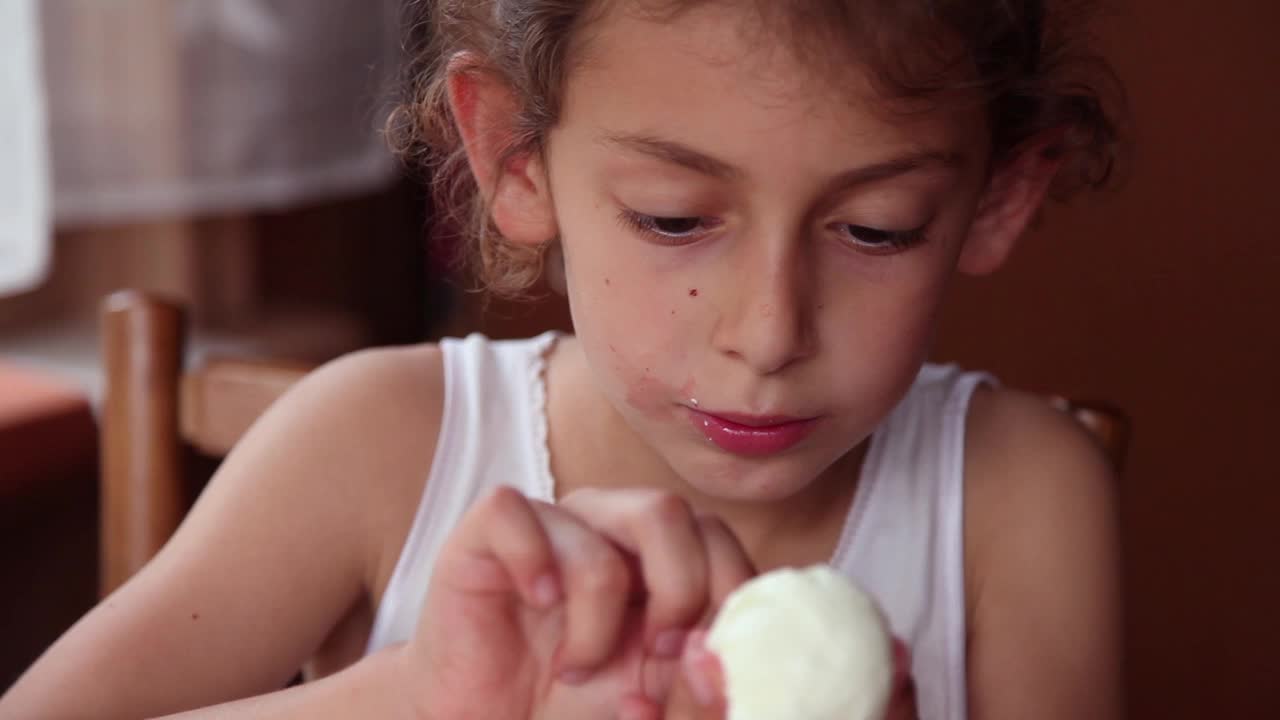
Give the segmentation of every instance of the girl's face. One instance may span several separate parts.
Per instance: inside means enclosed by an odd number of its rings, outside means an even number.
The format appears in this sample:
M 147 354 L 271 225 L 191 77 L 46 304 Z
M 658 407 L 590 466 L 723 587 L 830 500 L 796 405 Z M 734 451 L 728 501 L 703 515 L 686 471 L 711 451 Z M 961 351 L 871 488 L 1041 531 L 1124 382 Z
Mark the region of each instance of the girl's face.
M 580 65 L 570 74 L 560 121 L 547 140 L 545 163 L 561 241 L 575 328 L 599 387 L 630 425 L 697 491 L 724 499 L 769 500 L 796 493 L 869 436 L 909 387 L 928 351 L 937 312 L 984 188 L 988 147 L 980 110 L 896 116 L 871 109 L 876 97 L 859 71 L 824 78 L 780 47 L 759 44 L 765 33 L 745 32 L 741 15 L 719 2 L 661 24 L 619 12 L 591 27 Z

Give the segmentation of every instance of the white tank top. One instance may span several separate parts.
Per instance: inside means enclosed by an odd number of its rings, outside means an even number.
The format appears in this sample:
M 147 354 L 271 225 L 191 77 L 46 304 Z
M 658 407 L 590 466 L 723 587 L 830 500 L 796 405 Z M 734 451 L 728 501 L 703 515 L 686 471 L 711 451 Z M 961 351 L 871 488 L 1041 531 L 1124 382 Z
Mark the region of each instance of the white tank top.
M 963 480 L 965 416 L 974 387 L 992 378 L 946 366 L 925 365 L 907 395 L 874 432 L 861 472 L 860 482 L 831 565 L 854 579 L 880 602 L 894 632 L 910 646 L 921 720 L 964 720 L 966 716 L 966 626 L 963 537 Z M 445 393 L 441 426 L 433 463 L 410 531 L 376 615 L 366 652 L 408 640 L 419 618 L 437 553 L 470 504 L 496 485 L 511 485 L 535 500 L 553 501 L 555 484 L 550 469 L 543 374 L 545 355 L 557 337 L 550 333 L 524 341 L 492 341 L 478 335 L 442 342 Z

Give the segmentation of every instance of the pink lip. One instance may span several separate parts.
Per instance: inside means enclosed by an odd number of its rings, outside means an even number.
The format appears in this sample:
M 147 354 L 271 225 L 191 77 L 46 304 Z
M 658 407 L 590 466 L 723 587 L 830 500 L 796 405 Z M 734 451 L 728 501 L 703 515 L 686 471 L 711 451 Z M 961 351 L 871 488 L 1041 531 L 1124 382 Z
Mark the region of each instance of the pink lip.
M 709 440 L 725 451 L 739 455 L 756 457 L 780 453 L 796 445 L 809 435 L 817 424 L 817 418 L 797 418 L 782 416 L 752 416 L 733 413 L 709 413 L 689 408 L 689 414 L 692 422 Z

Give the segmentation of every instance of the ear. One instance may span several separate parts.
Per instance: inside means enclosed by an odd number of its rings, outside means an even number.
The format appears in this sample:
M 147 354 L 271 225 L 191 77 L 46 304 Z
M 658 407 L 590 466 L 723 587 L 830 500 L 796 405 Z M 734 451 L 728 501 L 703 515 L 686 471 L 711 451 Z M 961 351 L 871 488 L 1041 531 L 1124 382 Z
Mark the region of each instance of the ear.
M 452 114 L 465 148 L 470 168 L 497 228 L 507 240 L 523 245 L 542 245 L 554 239 L 558 231 L 543 160 L 536 151 L 511 153 L 516 141 L 515 121 L 519 108 L 515 95 L 501 79 L 485 70 L 472 53 L 460 53 L 449 61 L 447 85 Z
M 1062 138 L 1061 131 L 1050 131 L 1027 142 L 1005 163 L 996 169 L 989 181 L 960 255 L 958 267 L 961 272 L 973 275 L 983 275 L 993 272 L 1003 265 L 1039 210 L 1063 161 L 1058 148 Z

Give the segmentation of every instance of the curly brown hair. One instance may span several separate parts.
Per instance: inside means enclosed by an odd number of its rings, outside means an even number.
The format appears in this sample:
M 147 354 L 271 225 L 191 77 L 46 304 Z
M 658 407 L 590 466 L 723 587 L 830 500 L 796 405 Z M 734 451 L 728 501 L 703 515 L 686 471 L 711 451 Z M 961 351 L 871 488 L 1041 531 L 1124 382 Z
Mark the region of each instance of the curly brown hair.
M 1087 0 L 753 0 L 763 28 L 789 41 L 790 48 L 806 63 L 853 62 L 866 69 L 886 97 L 919 102 L 977 96 L 987 106 L 993 163 L 998 163 L 1026 141 L 1049 129 L 1063 129 L 1062 139 L 1049 149 L 1063 156 L 1064 165 L 1055 182 L 1054 195 L 1061 198 L 1081 188 L 1100 188 L 1111 176 L 1120 144 L 1117 117 L 1124 104 L 1121 89 L 1105 60 L 1088 48 L 1086 26 L 1096 7 Z M 427 173 L 436 203 L 436 231 L 467 240 L 478 277 L 490 291 L 517 297 L 539 281 L 547 248 L 531 248 L 505 241 L 493 224 L 466 159 L 446 93 L 449 60 L 466 51 L 484 64 L 469 70 L 495 73 L 513 90 L 521 109 L 508 155 L 540 150 L 545 134 L 557 121 L 576 34 L 616 0 L 412 0 L 406 6 L 412 38 L 403 99 L 388 123 L 389 139 L 405 161 Z M 666 21 L 708 0 L 630 0 Z

